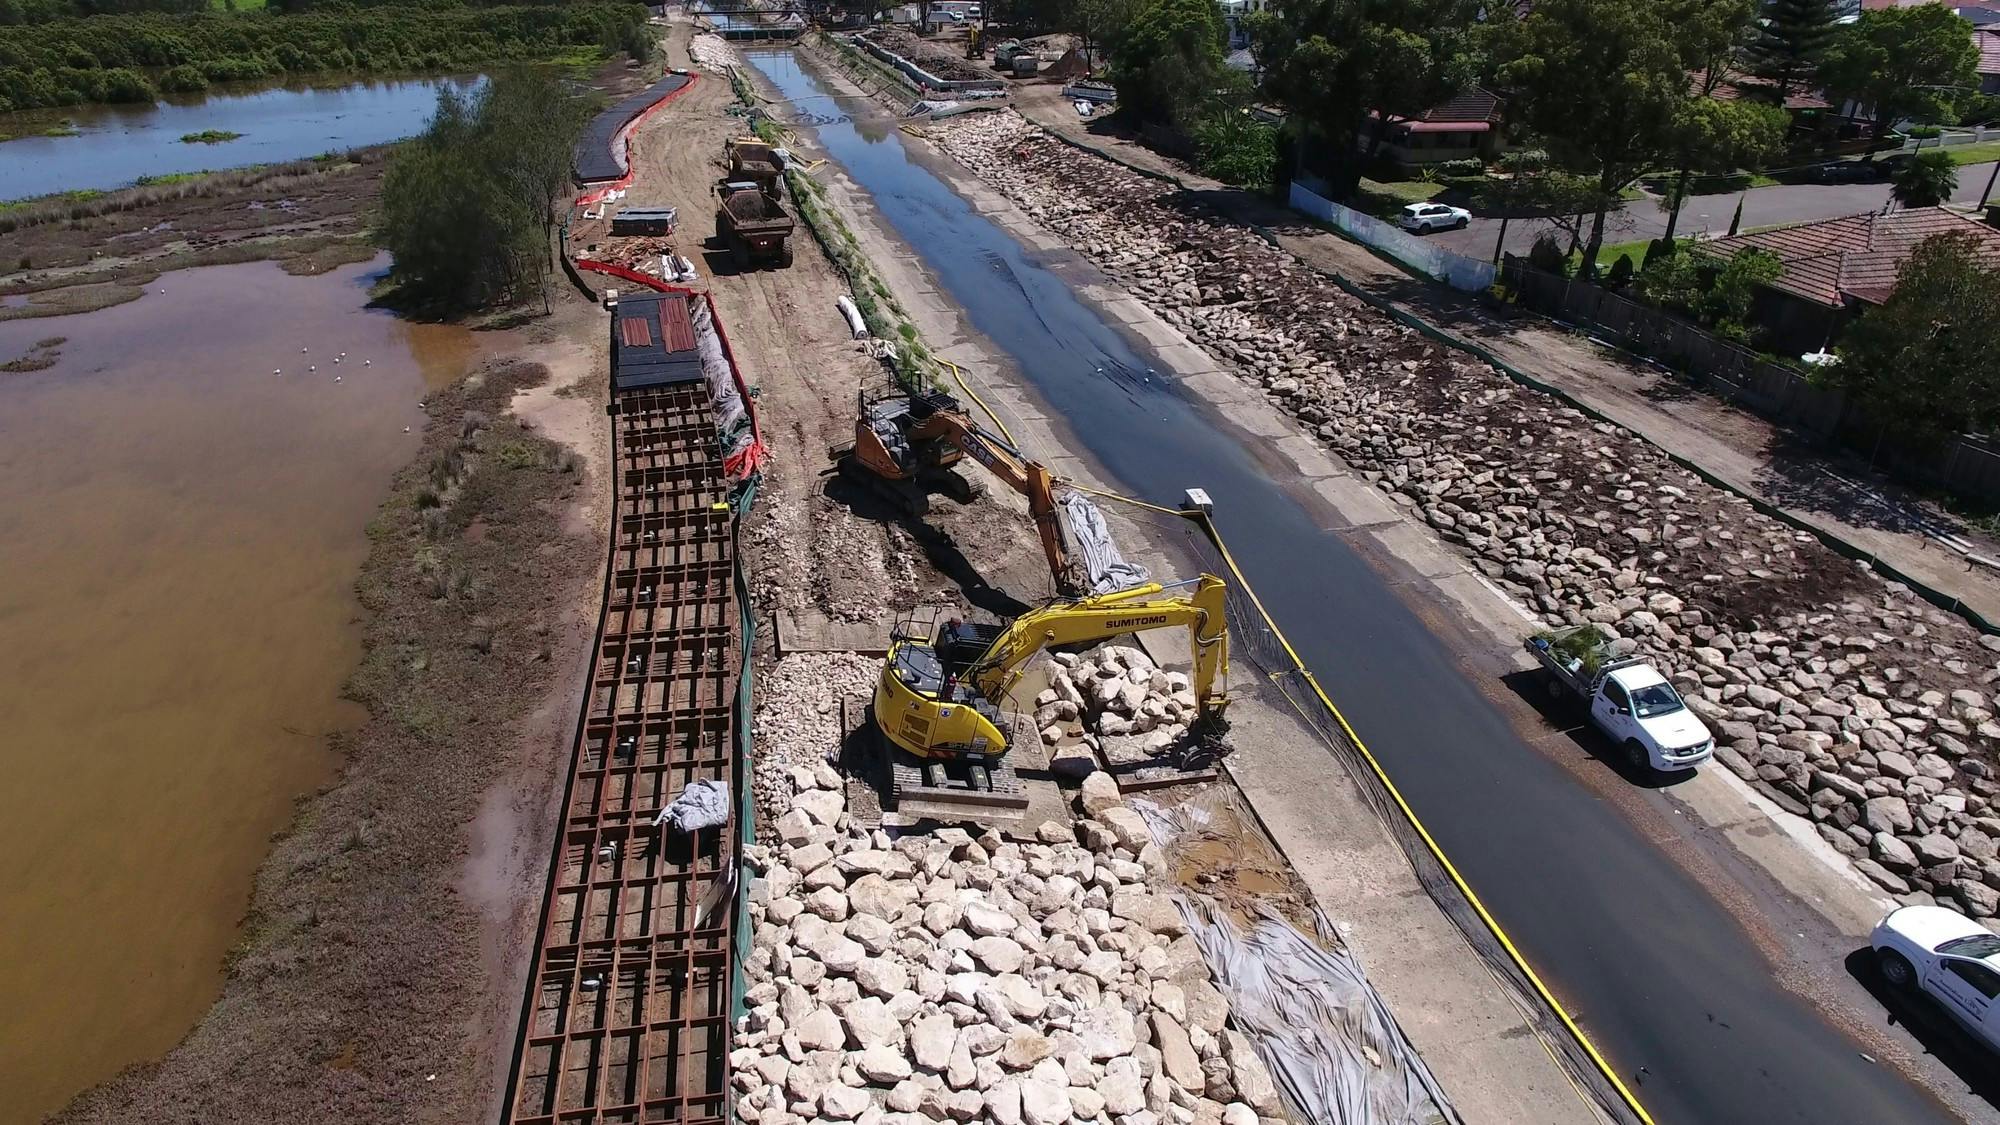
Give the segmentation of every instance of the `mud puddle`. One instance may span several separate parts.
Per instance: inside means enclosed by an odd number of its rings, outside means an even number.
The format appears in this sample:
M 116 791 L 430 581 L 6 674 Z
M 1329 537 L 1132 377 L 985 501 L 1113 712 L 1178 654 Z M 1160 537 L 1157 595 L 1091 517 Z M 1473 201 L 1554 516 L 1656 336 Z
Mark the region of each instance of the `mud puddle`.
M 0 322 L 0 364 L 64 336 L 52 367 L 0 377 L 0 724 L 0 854 L 9 857 L 0 876 L 0 993 L 10 1002 L 0 1032 L 0 1122 L 35 1121 L 83 1088 L 171 1047 L 212 1000 L 268 838 L 287 824 L 294 800 L 331 776 L 325 735 L 358 719 L 338 693 L 360 654 L 352 583 L 367 549 L 365 529 L 396 468 L 418 450 L 424 394 L 462 374 L 475 347 L 464 329 L 408 324 L 363 308 L 374 264 L 300 278 L 262 261 L 166 274 L 138 301 L 81 316 Z

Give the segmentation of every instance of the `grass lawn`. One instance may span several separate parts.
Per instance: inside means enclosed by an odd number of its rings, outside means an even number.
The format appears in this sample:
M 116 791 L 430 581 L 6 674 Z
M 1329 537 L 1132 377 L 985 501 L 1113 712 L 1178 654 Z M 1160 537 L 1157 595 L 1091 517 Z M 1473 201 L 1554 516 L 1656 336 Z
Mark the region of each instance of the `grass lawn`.
M 1612 268 L 1618 258 L 1624 257 L 1632 259 L 1632 268 L 1636 271 L 1642 266 L 1649 242 L 1647 239 L 1622 243 L 1606 243 L 1601 246 L 1598 257 L 1598 268 L 1600 273 L 1607 272 Z M 1572 271 L 1582 262 L 1582 250 L 1580 249 L 1569 258 Z
M 1381 182 L 1362 178 L 1353 202 L 1357 209 L 1380 218 L 1391 219 L 1406 205 L 1426 201 L 1445 191 L 1448 185 L 1442 182 L 1408 181 Z
M 212 10 L 225 11 L 254 11 L 266 9 L 266 0 L 210 0 L 209 5 Z
M 1950 147 L 1945 149 L 1952 156 L 1954 163 L 1961 166 L 2000 160 L 2000 142 L 1989 142 L 1977 144 Z
M 1689 195 L 1711 195 L 1733 193 L 1749 188 L 1775 186 L 1782 181 L 1762 173 L 1740 171 L 1735 173 L 1691 176 L 1688 185 Z M 1639 181 L 1655 195 L 1666 196 L 1671 190 L 1679 174 L 1669 171 L 1648 174 Z

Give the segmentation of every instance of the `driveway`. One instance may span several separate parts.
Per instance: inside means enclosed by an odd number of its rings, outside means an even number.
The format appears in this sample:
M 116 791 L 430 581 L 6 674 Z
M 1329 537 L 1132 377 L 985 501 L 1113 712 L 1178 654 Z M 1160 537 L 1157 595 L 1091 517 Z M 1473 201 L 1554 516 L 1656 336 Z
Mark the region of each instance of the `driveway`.
M 1743 229 L 1803 223 L 1880 210 L 1890 201 L 1890 186 L 1880 183 L 1824 185 L 1814 184 L 1770 186 L 1751 190 L 1744 198 Z M 1607 217 L 1605 242 L 1627 242 L 1663 236 L 1668 216 L 1657 197 L 1648 196 Z M 1741 192 L 1690 197 L 1682 213 L 1678 235 L 1726 234 Z M 1497 219 L 1475 218 L 1466 229 L 1428 236 L 1440 245 L 1473 258 L 1492 258 L 1502 222 Z M 1975 204 L 1995 168 L 1993 163 L 1962 166 L 1953 202 Z M 1507 224 L 1506 250 L 1525 255 L 1539 232 L 1553 224 L 1543 219 L 1513 220 Z

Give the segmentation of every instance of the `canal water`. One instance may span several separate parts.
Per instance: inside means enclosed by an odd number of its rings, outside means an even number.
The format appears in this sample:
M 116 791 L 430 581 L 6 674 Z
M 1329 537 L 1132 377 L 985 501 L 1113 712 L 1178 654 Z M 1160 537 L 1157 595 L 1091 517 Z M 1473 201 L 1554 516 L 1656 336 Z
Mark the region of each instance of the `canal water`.
M 1528 744 L 1430 629 L 1330 526 L 1334 513 L 1310 509 L 1290 492 L 1280 458 L 1263 464 L 1225 422 L 1153 372 L 1145 348 L 1117 331 L 1077 296 L 1059 267 L 1021 246 L 911 155 L 894 123 L 864 102 L 845 102 L 786 50 L 757 50 L 746 57 L 792 107 L 788 117 L 813 134 L 981 334 L 1001 350 L 1109 477 L 1127 493 L 1172 507 L 1187 487 L 1206 488 L 1237 560 L 1312 669 L 1503 925 L 1663 1121 L 1912 1122 L 1943 1119 L 1943 1109 L 1893 1071 L 1861 1055 L 1856 1044 L 1775 982 L 1766 958 L 1732 916 L 1619 809 L 1589 792 L 1562 767 Z
M 426 394 L 458 378 L 472 359 L 473 339 L 463 328 L 410 324 L 363 306 L 384 260 L 297 278 L 264 261 L 165 274 L 139 300 L 81 316 L 0 321 L 0 364 L 62 336 L 55 365 L 31 373 L 0 373 L 0 733 L 0 877 L 0 1122 L 36 1122 L 83 1088 L 171 1048 L 212 1001 L 258 865 L 298 799 L 332 776 L 326 736 L 360 717 L 339 691 L 360 655 L 353 584 L 368 545 L 364 531 L 396 470 L 417 452 Z
M 74 107 L 0 114 L 0 135 L 16 138 L 0 144 L 0 201 L 82 189 L 108 189 L 131 185 L 140 177 L 288 161 L 394 141 L 420 132 L 434 109 L 438 88 L 448 85 L 466 91 L 478 85 L 476 76 L 293 84 L 174 97 L 151 105 Z M 243 134 L 238 139 L 214 144 L 181 142 L 182 136 L 211 130 Z M 78 136 L 40 135 L 66 122 L 78 129 Z

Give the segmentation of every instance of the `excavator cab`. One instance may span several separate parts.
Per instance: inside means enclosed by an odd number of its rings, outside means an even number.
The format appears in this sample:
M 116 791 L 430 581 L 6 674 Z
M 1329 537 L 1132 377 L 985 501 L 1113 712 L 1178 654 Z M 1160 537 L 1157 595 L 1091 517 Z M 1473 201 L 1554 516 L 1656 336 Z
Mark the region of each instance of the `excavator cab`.
M 1005 626 L 976 624 L 948 617 L 928 621 L 915 619 L 898 624 L 873 700 L 876 723 L 892 744 L 921 758 L 943 759 L 975 766 L 992 766 L 1005 752 L 1007 743 L 1001 732 L 1006 719 L 998 705 L 982 695 L 970 678 L 971 670 L 1006 631 Z

